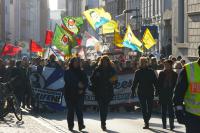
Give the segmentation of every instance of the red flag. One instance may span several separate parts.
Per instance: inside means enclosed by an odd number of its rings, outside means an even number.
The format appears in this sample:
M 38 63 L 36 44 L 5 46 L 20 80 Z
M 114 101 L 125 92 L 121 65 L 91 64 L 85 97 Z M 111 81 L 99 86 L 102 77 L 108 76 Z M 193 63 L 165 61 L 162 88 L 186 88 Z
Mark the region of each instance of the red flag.
M 5 44 L 2 50 L 1 55 L 3 56 L 7 55 L 14 56 L 19 53 L 22 49 L 21 47 L 15 46 L 13 44 L 7 43 L 9 44 Z
M 46 33 L 46 35 L 45 43 L 48 47 L 52 42 L 53 36 L 53 32 L 49 30 L 47 30 Z
M 76 37 L 77 45 L 80 46 L 82 42 L 82 39 L 78 37 Z
M 31 52 L 43 52 L 43 48 L 38 44 L 34 41 L 32 39 L 30 42 L 29 48 Z

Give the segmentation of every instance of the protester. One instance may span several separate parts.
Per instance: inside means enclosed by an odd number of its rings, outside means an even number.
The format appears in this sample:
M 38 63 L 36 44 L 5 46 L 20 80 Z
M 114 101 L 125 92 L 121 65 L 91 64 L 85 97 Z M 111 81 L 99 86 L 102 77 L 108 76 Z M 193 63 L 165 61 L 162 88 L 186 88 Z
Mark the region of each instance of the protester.
M 135 73 L 135 76 L 133 81 L 132 90 L 133 96 L 135 96 L 135 91 L 137 90 L 138 97 L 141 105 L 143 117 L 145 125 L 143 128 L 144 129 L 148 129 L 149 127 L 149 121 L 151 117 L 153 103 L 154 93 L 155 95 L 155 90 L 157 90 L 157 78 L 155 73 L 154 70 L 150 69 L 148 66 L 148 59 L 145 57 L 141 57 L 139 61 L 140 67 Z M 138 90 L 137 88 L 138 87 Z
M 21 65 L 22 61 L 20 60 L 16 62 L 16 67 L 14 66 L 12 66 L 14 62 L 12 60 L 9 69 L 10 70 L 9 81 L 15 79 L 15 81 L 12 85 L 14 90 L 14 94 L 15 94 L 21 106 L 21 102 L 24 106 L 23 100 L 25 92 L 26 86 L 24 85 L 26 81 L 27 76 L 26 78 L 25 74 L 26 76 L 25 70 L 24 72 L 21 68 Z
M 176 57 L 172 57 L 171 61 L 172 59 L 173 62 L 173 66 L 175 64 L 177 60 Z
M 183 67 L 181 62 L 180 61 L 176 61 L 176 63 L 174 65 L 175 73 L 176 71 L 178 75 L 181 71 L 182 67 Z
M 183 59 L 180 59 L 182 60 L 180 61 L 183 67 L 186 63 L 187 62 Z
M 177 73 L 173 71 L 172 67 L 173 63 L 171 60 L 166 60 L 164 63 L 164 70 L 159 73 L 158 82 L 158 86 L 159 102 L 161 106 L 162 116 L 162 120 L 163 128 L 166 129 L 166 115 L 167 111 L 169 115 L 169 120 L 170 128 L 172 131 L 175 127 L 174 126 L 174 115 L 173 104 L 172 100 L 173 94 L 177 79 Z
M 177 120 L 180 124 L 184 124 L 186 128 L 186 133 L 198 133 L 200 128 L 200 75 L 200 46 L 199 44 L 198 51 L 199 56 L 197 61 L 190 63 L 185 65 L 181 72 L 179 76 L 178 82 L 174 93 L 174 97 L 173 100 L 175 108 L 175 112 Z
M 112 66 L 112 64 L 108 56 L 102 56 L 100 60 L 99 64 L 92 74 L 90 79 L 93 87 L 93 92 L 98 103 L 100 111 L 101 125 L 102 130 L 107 130 L 106 126 L 106 122 L 108 111 L 108 106 L 113 97 L 114 94 L 113 85 L 116 81 L 116 74 L 115 70 Z
M 0 82 L 5 82 L 6 80 L 6 69 L 4 61 L 0 58 Z
M 11 80 L 11 78 L 15 77 L 17 74 L 16 73 L 15 60 L 12 60 L 12 59 L 8 61 L 8 65 L 6 70 L 7 76 L 7 81 Z
M 157 59 L 155 57 L 151 57 L 150 60 L 150 66 L 153 70 L 157 70 L 158 68 Z
M 163 70 L 164 68 L 164 64 L 165 58 L 161 58 L 159 62 L 158 60 L 158 70 Z
M 84 122 L 83 119 L 83 115 L 82 110 L 84 102 L 84 97 L 85 91 L 88 85 L 88 82 L 87 75 L 81 70 L 80 65 L 80 59 L 76 57 L 75 57 L 71 59 L 69 65 L 69 69 L 65 71 L 64 76 L 65 83 L 64 92 L 65 99 L 68 109 L 67 117 L 68 127 L 70 131 L 72 131 L 74 126 L 74 113 L 75 111 L 78 119 L 78 123 L 79 129 L 80 131 L 85 128 Z
M 180 57 L 179 55 L 177 58 L 177 61 L 181 61 L 182 59 L 181 55 Z
M 28 58 L 24 56 L 22 59 L 21 65 L 19 67 L 21 75 L 21 80 L 22 80 L 24 84 L 23 88 L 24 87 L 23 103 L 22 107 L 25 108 L 26 105 L 30 110 L 31 106 L 30 107 L 31 103 L 32 91 L 31 86 L 29 80 L 29 75 L 30 77 L 29 72 L 29 62 Z
M 53 53 L 52 55 L 50 55 L 48 64 L 45 66 L 49 67 L 56 68 L 61 68 L 61 67 L 56 61 L 56 57 Z

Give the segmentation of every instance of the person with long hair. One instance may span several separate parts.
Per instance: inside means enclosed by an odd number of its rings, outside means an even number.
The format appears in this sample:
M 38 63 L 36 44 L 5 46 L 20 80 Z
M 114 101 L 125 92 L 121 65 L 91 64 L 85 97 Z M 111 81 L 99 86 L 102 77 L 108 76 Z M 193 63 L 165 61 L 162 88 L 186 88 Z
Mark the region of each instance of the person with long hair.
M 64 92 L 65 100 L 67 105 L 68 111 L 67 116 L 68 128 L 71 132 L 73 130 L 74 126 L 74 113 L 75 111 L 77 116 L 79 129 L 80 131 L 85 128 L 84 122 L 83 119 L 83 115 L 82 110 L 84 102 L 84 97 L 85 91 L 88 85 L 88 81 L 87 76 L 81 68 L 80 65 L 80 59 L 77 57 L 75 57 L 71 59 L 69 65 L 69 69 L 66 70 L 64 74 L 64 78 L 65 82 Z
M 98 103 L 99 109 L 100 110 L 101 126 L 102 130 L 106 131 L 104 130 L 108 129 L 106 127 L 106 121 L 108 112 L 108 108 L 109 104 L 112 99 L 114 94 L 114 90 L 113 86 L 117 79 L 116 74 L 116 72 L 112 65 L 113 65 L 110 60 L 108 56 L 104 55 L 105 56 L 102 56 L 98 65 L 92 74 L 91 78 L 90 78 L 93 88 L 93 92 Z

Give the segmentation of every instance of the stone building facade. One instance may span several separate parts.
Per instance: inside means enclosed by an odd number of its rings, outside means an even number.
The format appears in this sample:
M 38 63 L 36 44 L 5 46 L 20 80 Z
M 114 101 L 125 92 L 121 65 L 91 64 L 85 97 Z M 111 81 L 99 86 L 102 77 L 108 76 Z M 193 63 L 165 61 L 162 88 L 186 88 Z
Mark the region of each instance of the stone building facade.
M 186 59 L 191 60 L 192 60 L 199 56 L 198 55 L 197 48 L 200 43 L 200 0 L 183 0 L 185 1 L 179 0 L 178 3 L 174 3 L 173 12 L 174 17 L 173 18 L 173 28 L 172 26 L 173 34 L 173 54 L 177 56 L 180 55 L 184 56 Z

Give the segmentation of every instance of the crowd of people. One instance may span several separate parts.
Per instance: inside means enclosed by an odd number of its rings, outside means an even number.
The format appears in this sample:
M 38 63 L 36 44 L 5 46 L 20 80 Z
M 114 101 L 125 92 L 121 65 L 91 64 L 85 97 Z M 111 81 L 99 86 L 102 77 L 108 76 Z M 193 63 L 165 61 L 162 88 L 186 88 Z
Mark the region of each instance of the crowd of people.
M 67 118 L 69 130 L 73 130 L 74 124 L 74 114 L 76 111 L 79 127 L 79 131 L 85 128 L 83 117 L 82 109 L 84 104 L 84 97 L 85 91 L 89 84 L 88 80 L 90 80 L 92 85 L 91 90 L 95 96 L 99 108 L 101 121 L 101 126 L 102 130 L 106 130 L 106 121 L 108 112 L 108 108 L 109 104 L 113 97 L 114 93 L 113 86 L 117 83 L 117 74 L 128 73 L 134 73 L 132 89 L 132 93 L 133 97 L 137 94 L 139 99 L 145 124 L 144 129 L 148 129 L 152 111 L 153 100 L 155 96 L 159 96 L 159 102 L 161 106 L 161 113 L 163 128 L 166 129 L 166 115 L 168 111 L 169 117 L 169 122 L 171 131 L 175 128 L 174 123 L 174 110 L 173 101 L 174 89 L 176 88 L 178 76 L 184 66 L 187 62 L 180 56 L 176 57 L 170 56 L 167 58 L 162 58 L 158 61 L 153 55 L 140 57 L 138 61 L 136 60 L 110 60 L 109 56 L 105 55 L 101 56 L 95 61 L 83 60 L 78 57 L 74 57 L 66 61 L 56 61 L 56 56 L 52 55 L 47 59 L 42 59 L 41 57 L 33 58 L 29 60 L 27 57 L 23 57 L 22 59 L 17 61 L 12 59 L 7 61 L 0 60 L 0 76 L 1 82 L 6 82 L 14 78 L 18 79 L 16 84 L 14 84 L 15 92 L 16 95 L 23 108 L 31 108 L 31 98 L 32 92 L 31 87 L 29 81 L 29 77 L 32 71 L 37 71 L 38 73 L 42 73 L 44 67 L 51 67 L 65 70 L 64 76 L 65 84 L 64 91 L 63 91 L 68 110 Z M 89 75 L 90 79 L 87 79 Z

